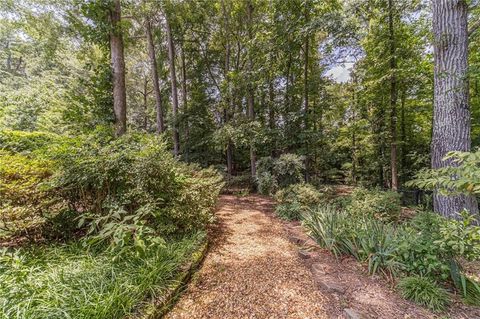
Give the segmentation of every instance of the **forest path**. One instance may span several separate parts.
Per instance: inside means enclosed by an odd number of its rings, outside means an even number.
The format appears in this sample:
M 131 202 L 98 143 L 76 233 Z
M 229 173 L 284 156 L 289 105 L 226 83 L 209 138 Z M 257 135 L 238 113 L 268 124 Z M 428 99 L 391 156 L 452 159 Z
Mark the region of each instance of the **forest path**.
M 221 319 L 238 318 L 334 318 L 338 316 L 338 302 L 316 288 L 311 273 L 299 257 L 294 244 L 290 243 L 281 221 L 272 215 L 273 207 L 272 201 L 264 197 L 255 195 L 246 197 L 228 196 L 221 196 L 217 216 L 218 220 L 214 227 L 210 249 L 201 268 L 195 276 L 190 285 L 171 312 L 165 318 L 217 318 Z

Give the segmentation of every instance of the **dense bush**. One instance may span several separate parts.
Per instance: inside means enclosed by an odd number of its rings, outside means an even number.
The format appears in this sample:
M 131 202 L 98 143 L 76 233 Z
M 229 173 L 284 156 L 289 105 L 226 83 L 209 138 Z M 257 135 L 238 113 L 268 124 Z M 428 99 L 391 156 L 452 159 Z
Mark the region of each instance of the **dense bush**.
M 51 161 L 40 159 L 30 158 L 23 155 L 9 153 L 5 151 L 0 151 L 0 198 L 2 199 L 0 205 L 0 230 L 9 234 L 20 233 L 32 228 L 40 226 L 45 220 L 45 216 L 48 212 L 49 208 L 55 203 L 55 198 L 47 196 L 50 195 L 42 189 L 42 183 L 52 176 Z
M 123 246 L 132 242 L 142 248 L 154 239 L 177 232 L 184 232 L 204 227 L 212 218 L 212 210 L 221 187 L 221 177 L 212 170 L 202 170 L 198 167 L 178 163 L 169 152 L 165 144 L 160 138 L 143 135 L 128 135 L 112 140 L 102 145 L 96 145 L 97 140 L 87 140 L 80 145 L 57 156 L 59 169 L 53 177 L 50 185 L 68 204 L 71 209 L 75 209 L 81 217 L 80 224 L 89 223 L 89 231 L 97 240 L 112 239 L 115 246 Z
M 5 130 L 0 130 L 0 149 L 12 153 L 27 153 L 38 151 L 37 155 L 48 152 L 51 148 L 63 144 L 61 143 L 73 142 L 73 139 L 72 139 L 51 133 L 45 132 L 29 132 Z
M 301 183 L 304 179 L 303 174 L 304 169 L 303 158 L 294 154 L 282 154 L 280 157 L 275 159 L 270 157 L 265 157 L 258 160 L 257 167 L 256 179 L 258 190 L 261 194 L 270 195 L 274 194 L 279 189 L 284 188 L 290 185 Z
M 114 140 L 111 135 L 102 133 L 79 138 L 74 141 L 57 147 L 49 147 L 49 159 L 45 159 L 44 154 L 31 153 L 26 156 L 10 152 L 1 154 L 0 191 L 5 199 L 2 210 L 16 212 L 27 211 L 37 218 L 43 218 L 46 206 L 50 217 L 47 222 L 54 229 L 56 224 L 76 224 L 87 227 L 93 241 L 107 240 L 117 247 L 134 244 L 141 250 L 147 245 L 162 242 L 161 238 L 174 233 L 191 231 L 205 226 L 212 218 L 212 210 L 221 187 L 222 177 L 213 170 L 203 170 L 198 167 L 177 162 L 170 153 L 161 138 L 148 135 L 127 135 Z M 29 144 L 25 142 L 16 145 L 31 145 L 30 149 L 40 146 L 41 142 Z M 13 217 L 3 225 L 15 220 Z M 49 205 L 44 206 L 48 198 Z
M 370 190 L 363 188 L 356 188 L 351 195 L 351 202 L 348 209 L 356 213 L 374 216 L 376 218 L 388 221 L 393 221 L 398 220 L 401 210 L 400 196 L 397 192 L 388 191 Z
M 322 195 L 313 185 L 303 183 L 301 184 L 294 184 L 280 190 L 274 195 L 277 202 L 276 212 L 280 217 L 291 220 L 299 220 L 302 213 L 315 206 L 321 203 L 322 199 Z

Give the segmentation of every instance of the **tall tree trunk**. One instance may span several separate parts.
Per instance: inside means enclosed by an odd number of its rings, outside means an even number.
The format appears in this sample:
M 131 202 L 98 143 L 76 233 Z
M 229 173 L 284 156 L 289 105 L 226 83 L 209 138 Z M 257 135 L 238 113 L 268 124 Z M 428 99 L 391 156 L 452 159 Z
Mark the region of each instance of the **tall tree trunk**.
M 232 112 L 233 108 L 233 98 L 230 85 L 230 80 L 229 73 L 230 69 L 231 47 L 229 37 L 229 21 L 227 16 L 228 12 L 225 6 L 225 1 L 221 1 L 222 8 L 222 12 L 224 19 L 225 41 L 225 49 L 224 72 L 224 78 L 226 82 L 226 92 L 224 98 L 225 100 L 223 112 L 224 114 L 224 125 L 228 124 L 229 118 L 229 108 Z M 233 145 L 231 141 L 228 141 L 226 151 L 227 173 L 230 177 L 233 173 Z
M 309 85 L 308 81 L 309 81 L 308 77 L 309 59 L 309 35 L 307 34 L 305 38 L 304 61 L 304 127 L 305 131 L 309 131 Z M 305 181 L 309 183 L 310 177 L 310 160 L 308 134 L 307 134 L 304 141 L 305 145 Z M 309 18 L 308 9 L 309 11 L 308 2 L 306 2 L 305 13 L 305 21 L 308 22 Z
M 394 28 L 394 15 L 393 0 L 388 0 L 388 8 L 389 32 L 390 60 L 390 73 L 391 71 L 390 80 L 390 133 L 391 143 L 390 150 L 391 152 L 390 157 L 391 179 L 391 189 L 395 191 L 398 189 L 398 179 L 397 156 L 397 85 L 397 81 L 396 70 L 397 66 L 396 55 L 396 48 Z
M 187 76 L 185 56 L 183 42 L 180 48 L 181 59 L 182 75 L 182 107 L 185 120 L 184 127 L 185 127 L 184 136 L 185 145 L 184 146 L 185 159 L 188 163 L 189 153 L 188 145 L 189 133 L 189 123 L 187 107 Z
M 253 68 L 253 54 L 252 49 L 253 43 L 253 12 L 254 8 L 252 3 L 250 0 L 247 5 L 248 27 L 248 35 L 250 44 L 249 48 L 248 57 L 248 82 L 247 87 L 248 95 L 247 99 L 248 109 L 247 115 L 249 119 L 253 122 L 255 117 L 254 110 L 254 93 L 255 95 L 253 84 L 254 80 L 252 76 Z M 251 174 L 253 180 L 256 175 L 256 155 L 254 143 L 255 142 L 251 141 L 250 146 L 250 162 Z
M 449 151 L 469 151 L 471 147 L 469 97 L 467 73 L 468 69 L 468 25 L 467 21 L 468 7 L 465 0 L 438 0 L 432 1 L 433 11 L 434 55 L 434 115 L 432 145 L 432 169 L 456 165 L 456 162 L 442 160 Z M 466 195 L 450 196 L 444 196 L 435 191 L 434 198 L 434 210 L 444 216 L 452 218 L 459 218 L 457 213 L 466 208 L 473 214 L 478 214 L 478 207 L 475 197 Z
M 146 26 L 146 33 L 148 50 L 150 62 L 152 80 L 155 98 L 156 114 L 156 133 L 162 133 L 165 131 L 164 122 L 164 114 L 160 89 L 159 82 L 155 49 L 151 29 L 151 22 L 147 19 Z
M 110 47 L 113 81 L 113 104 L 115 119 L 115 132 L 118 137 L 126 133 L 126 95 L 125 74 L 124 47 L 121 26 L 121 11 L 120 0 L 114 0 L 113 6 L 110 11 L 110 20 L 111 24 L 110 39 Z
M 143 128 L 146 132 L 147 131 L 148 123 L 148 105 L 147 101 L 148 95 L 148 79 L 146 76 L 144 79 L 144 85 L 142 94 L 143 98 L 144 115 L 143 122 Z
M 171 31 L 171 29 L 167 15 L 165 13 L 165 20 L 168 49 L 169 65 L 171 81 L 172 104 L 173 126 L 172 124 L 174 147 L 174 155 L 178 156 L 180 152 L 180 142 L 178 126 L 178 91 L 176 75 L 175 62 L 175 49 Z
M 405 170 L 407 166 L 407 148 L 406 125 L 405 111 L 406 93 L 406 89 L 404 86 L 401 92 L 401 104 L 400 102 L 401 108 L 400 123 L 401 135 L 400 139 L 401 151 L 401 160 L 400 158 L 401 168 L 402 174 L 401 175 L 403 180 L 405 180 Z

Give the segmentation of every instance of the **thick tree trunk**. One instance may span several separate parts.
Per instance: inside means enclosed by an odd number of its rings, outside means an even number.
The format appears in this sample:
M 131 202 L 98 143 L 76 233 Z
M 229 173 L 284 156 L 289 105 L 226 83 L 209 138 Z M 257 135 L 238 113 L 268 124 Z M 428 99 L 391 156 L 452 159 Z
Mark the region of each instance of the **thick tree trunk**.
M 124 50 L 123 39 L 121 27 L 121 11 L 120 0 L 115 0 L 112 8 L 110 12 L 111 31 L 110 32 L 110 43 L 113 83 L 113 104 L 115 119 L 115 132 L 118 137 L 126 133 L 126 96 L 125 73 Z
M 176 75 L 175 62 L 175 51 L 174 44 L 171 32 L 171 28 L 168 19 L 167 15 L 165 15 L 166 34 L 167 38 L 168 49 L 169 65 L 171 81 L 172 105 L 172 118 L 173 123 L 172 128 L 173 132 L 174 152 L 173 152 L 175 156 L 178 156 L 180 152 L 180 142 L 178 126 L 178 91 Z
M 467 15 L 468 7 L 465 0 L 432 0 L 433 10 L 434 56 L 435 60 L 434 75 L 434 114 L 432 144 L 432 169 L 455 165 L 453 161 L 443 161 L 444 156 L 450 151 L 469 151 L 471 142 L 470 131 L 471 126 L 470 119 L 467 72 L 468 68 L 468 30 Z M 473 196 L 460 195 L 456 196 L 442 196 L 437 191 L 434 195 L 434 210 L 444 216 L 452 218 L 459 218 L 457 212 L 466 209 L 474 214 L 478 214 L 478 206 L 476 200 Z
M 398 189 L 398 179 L 397 156 L 397 83 L 396 70 L 397 66 L 396 55 L 396 49 L 394 27 L 394 15 L 393 0 L 388 1 L 389 10 L 388 21 L 389 19 L 390 64 L 390 70 L 391 74 L 390 79 L 390 133 L 391 143 L 390 150 L 391 152 L 390 157 L 391 179 L 391 189 L 395 191 Z
M 146 26 L 146 33 L 148 50 L 150 62 L 152 80 L 155 98 L 156 112 L 156 129 L 157 133 L 163 133 L 165 130 L 163 113 L 164 115 L 159 83 L 159 79 L 158 74 L 156 57 L 155 48 L 152 35 L 151 28 L 151 23 L 147 19 Z

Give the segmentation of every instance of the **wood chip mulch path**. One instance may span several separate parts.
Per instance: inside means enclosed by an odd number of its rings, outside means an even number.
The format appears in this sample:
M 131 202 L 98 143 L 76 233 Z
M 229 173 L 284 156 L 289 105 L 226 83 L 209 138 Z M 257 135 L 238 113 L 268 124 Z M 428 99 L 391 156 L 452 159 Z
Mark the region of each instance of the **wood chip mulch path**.
M 238 197 L 234 196 L 222 196 L 217 215 L 218 220 L 215 227 L 210 250 L 201 268 L 186 291 L 166 318 L 174 319 L 183 318 L 217 318 L 221 319 L 236 318 L 332 318 L 332 315 L 341 313 L 331 298 L 316 288 L 311 273 L 298 256 L 296 248 L 287 238 L 281 222 L 267 213 L 272 211 L 272 201 L 259 196 Z

